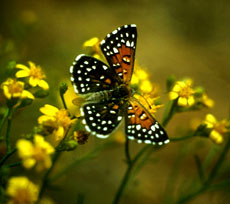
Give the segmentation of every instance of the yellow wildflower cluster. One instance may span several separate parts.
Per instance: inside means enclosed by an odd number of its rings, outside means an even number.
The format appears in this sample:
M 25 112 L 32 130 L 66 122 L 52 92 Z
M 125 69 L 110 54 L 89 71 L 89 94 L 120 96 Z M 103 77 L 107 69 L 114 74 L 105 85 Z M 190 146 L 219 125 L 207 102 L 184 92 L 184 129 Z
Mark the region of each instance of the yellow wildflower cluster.
M 17 64 L 16 67 L 16 68 L 21 69 L 16 73 L 16 77 L 18 78 L 22 78 L 27 77 L 29 78 L 29 84 L 33 87 L 39 86 L 40 87 L 45 90 L 49 89 L 49 85 L 48 84 L 44 79 L 46 77 L 42 70 L 40 66 L 36 66 L 33 62 L 29 61 L 29 63 L 28 61 L 29 67 L 26 66 L 21 64 Z
M 52 153 L 54 153 L 55 150 L 54 149 L 49 143 L 44 140 L 44 137 L 35 134 L 33 143 L 30 141 L 23 139 L 18 140 L 16 145 L 18 150 L 18 154 L 20 158 L 21 158 L 23 162 L 23 166 L 28 169 L 29 169 L 36 165 L 36 170 L 39 171 L 50 168 L 52 164 L 51 157 L 50 157 Z
M 60 109 L 60 110 L 54 106 L 46 104 L 46 105 L 40 108 L 40 111 L 45 115 L 40 116 L 38 119 L 38 123 L 42 125 L 44 128 L 48 128 L 53 137 L 53 142 L 54 140 L 55 145 L 59 143 L 63 138 L 70 126 L 73 122 L 69 116 L 69 112 L 65 109 Z
M 215 117 L 211 114 L 207 114 L 205 120 L 204 119 L 204 124 L 208 126 L 206 127 L 211 130 L 209 136 L 209 137 L 213 142 L 217 144 L 221 144 L 223 142 L 223 138 L 225 134 L 226 133 L 230 131 L 230 121 L 226 120 L 217 121 Z
M 176 81 L 173 87 L 169 93 L 169 100 L 177 100 L 177 105 L 183 107 L 190 107 L 195 105 L 196 104 L 201 104 L 206 107 L 210 108 L 214 106 L 214 101 L 208 97 L 206 93 L 204 92 L 202 88 L 198 88 L 200 87 L 194 89 L 192 86 L 193 82 L 191 79 L 187 79 L 180 81 Z
M 24 89 L 24 82 L 18 81 L 17 81 L 14 79 L 10 78 L 3 82 L 1 86 L 3 90 L 5 96 L 8 100 L 15 99 L 26 99 L 24 98 L 34 99 L 34 97 L 29 91 L 25 90 Z
M 36 185 L 32 182 L 26 177 L 13 177 L 9 180 L 8 185 L 6 191 L 7 195 L 9 196 L 9 200 L 8 204 L 32 204 L 36 202 L 38 198 L 39 189 L 37 185 Z
M 184 81 L 177 81 L 169 94 L 169 99 L 172 100 L 178 99 L 178 105 L 181 106 L 192 106 L 195 102 L 194 95 L 195 91 L 191 88 L 192 84 L 192 80 L 190 79 L 188 79 Z

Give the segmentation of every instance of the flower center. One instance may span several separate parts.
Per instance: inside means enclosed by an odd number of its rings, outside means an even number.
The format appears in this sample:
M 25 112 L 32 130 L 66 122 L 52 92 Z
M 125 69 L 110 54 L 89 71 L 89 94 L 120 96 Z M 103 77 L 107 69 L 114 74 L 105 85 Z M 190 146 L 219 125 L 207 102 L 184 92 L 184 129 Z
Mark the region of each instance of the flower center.
M 40 147 L 35 147 L 34 152 L 34 156 L 35 160 L 39 161 L 43 161 L 46 155 L 45 149 L 44 149 Z
M 20 188 L 22 189 L 17 189 L 17 191 L 16 195 L 13 199 L 15 204 L 27 204 L 31 203 L 31 197 L 29 191 L 28 193 L 28 189 Z
M 67 111 L 63 109 L 59 110 L 56 114 L 56 117 L 57 123 L 65 128 L 66 128 L 71 124 L 71 120 L 68 115 L 68 111 Z
M 9 83 L 8 89 L 9 87 L 9 92 L 12 94 L 18 93 L 22 93 L 24 88 L 24 85 L 20 83 L 16 82 L 18 81 L 13 81 L 10 85 Z
M 181 89 L 179 93 L 180 97 L 188 98 L 192 95 L 194 94 L 193 88 L 192 90 L 189 86 L 186 86 L 182 88 Z
M 45 78 L 45 76 L 43 72 L 40 67 L 31 67 L 30 72 L 30 76 L 32 76 L 34 78 L 40 79 L 40 80 L 44 78 Z
M 214 123 L 214 128 L 212 128 L 221 134 L 223 134 L 227 132 L 227 127 L 226 129 L 227 123 L 225 121 L 221 121 L 219 122 L 215 124 Z

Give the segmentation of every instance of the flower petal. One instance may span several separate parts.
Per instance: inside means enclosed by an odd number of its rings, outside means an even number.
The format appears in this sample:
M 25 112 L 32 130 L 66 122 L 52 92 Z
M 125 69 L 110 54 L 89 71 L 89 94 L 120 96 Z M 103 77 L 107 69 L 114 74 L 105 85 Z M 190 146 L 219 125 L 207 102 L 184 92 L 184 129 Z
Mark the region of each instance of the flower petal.
M 171 91 L 173 92 L 169 92 L 169 100 L 173 100 L 177 98 L 179 97 L 177 96 L 179 96 L 177 92 Z
M 30 77 L 29 80 L 29 84 L 33 87 L 37 86 L 38 84 L 38 79 L 34 78 L 35 77 Z
M 207 114 L 205 119 L 205 123 L 207 126 L 207 128 L 213 128 L 214 126 L 217 122 L 216 118 L 211 114 Z
M 31 142 L 27 140 L 23 139 L 19 139 L 17 142 L 16 146 L 18 150 L 19 157 L 23 159 L 24 158 L 26 158 L 32 156 L 34 153 L 34 148 Z
M 28 63 L 31 69 L 32 68 L 36 68 L 35 62 L 34 64 L 32 61 L 28 61 Z
M 55 116 L 56 114 L 59 110 L 59 109 L 54 106 L 47 104 L 45 105 L 44 106 L 40 108 L 40 111 L 44 114 L 48 116 Z
M 20 78 L 27 77 L 29 76 L 29 72 L 28 72 L 24 70 L 21 70 L 16 73 L 16 78 Z
M 178 101 L 178 105 L 181 106 L 187 106 L 187 98 L 183 97 L 179 97 Z
M 187 101 L 189 106 L 192 106 L 195 102 L 195 100 L 193 96 L 190 96 Z
M 30 72 L 30 70 L 27 66 L 20 64 L 18 64 L 17 63 L 16 68 L 21 69 L 25 71 Z
M 48 90 L 49 88 L 49 87 L 48 83 L 44 80 L 40 80 L 39 82 L 38 80 L 38 86 L 44 89 L 44 90 Z
M 33 158 L 30 158 L 23 160 L 23 166 L 28 169 L 32 168 L 36 163 L 36 160 Z
M 219 144 L 223 143 L 223 136 L 218 132 L 214 130 L 212 130 L 209 136 L 211 140 L 217 144 Z
M 25 98 L 34 99 L 34 95 L 33 97 L 32 93 L 28 92 L 30 91 L 24 90 L 23 91 L 21 95 L 22 98 Z

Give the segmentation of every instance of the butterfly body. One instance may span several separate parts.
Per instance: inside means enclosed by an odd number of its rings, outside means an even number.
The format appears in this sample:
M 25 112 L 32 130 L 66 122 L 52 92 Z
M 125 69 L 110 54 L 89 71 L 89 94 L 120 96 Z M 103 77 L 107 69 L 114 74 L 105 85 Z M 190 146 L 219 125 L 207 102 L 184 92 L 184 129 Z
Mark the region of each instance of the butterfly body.
M 124 84 L 122 84 L 110 90 L 101 91 L 90 94 L 87 96 L 86 97 L 86 102 L 104 102 L 113 100 L 117 100 L 117 98 L 119 98 L 123 100 L 127 100 L 131 95 L 131 91 L 130 87 Z
M 118 127 L 124 117 L 125 123 L 125 132 L 128 139 L 135 140 L 139 143 L 156 144 L 160 145 L 168 143 L 169 140 L 165 131 L 145 107 L 137 99 L 132 96 L 132 91 L 130 87 L 130 83 L 133 71 L 135 58 L 136 40 L 137 36 L 136 25 L 132 24 L 120 27 L 107 35 L 100 45 L 103 53 L 107 60 L 108 65 L 98 59 L 84 55 L 78 55 L 70 68 L 71 78 L 76 93 L 83 94 L 85 97 L 86 101 L 81 108 L 81 113 L 86 130 L 90 131 L 94 135 L 101 138 L 106 138 Z

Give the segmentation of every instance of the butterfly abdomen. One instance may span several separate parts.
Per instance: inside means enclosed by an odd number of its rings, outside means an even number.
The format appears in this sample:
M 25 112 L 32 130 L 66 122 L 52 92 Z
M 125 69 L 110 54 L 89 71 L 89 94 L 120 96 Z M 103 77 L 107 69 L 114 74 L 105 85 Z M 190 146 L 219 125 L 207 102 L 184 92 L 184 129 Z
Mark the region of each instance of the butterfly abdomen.
M 100 91 L 90 94 L 86 99 L 87 102 L 104 102 L 109 101 L 115 99 L 113 100 L 120 99 L 124 99 L 128 98 L 131 94 L 131 91 L 129 87 L 123 84 L 118 86 L 113 89 L 109 90 Z

